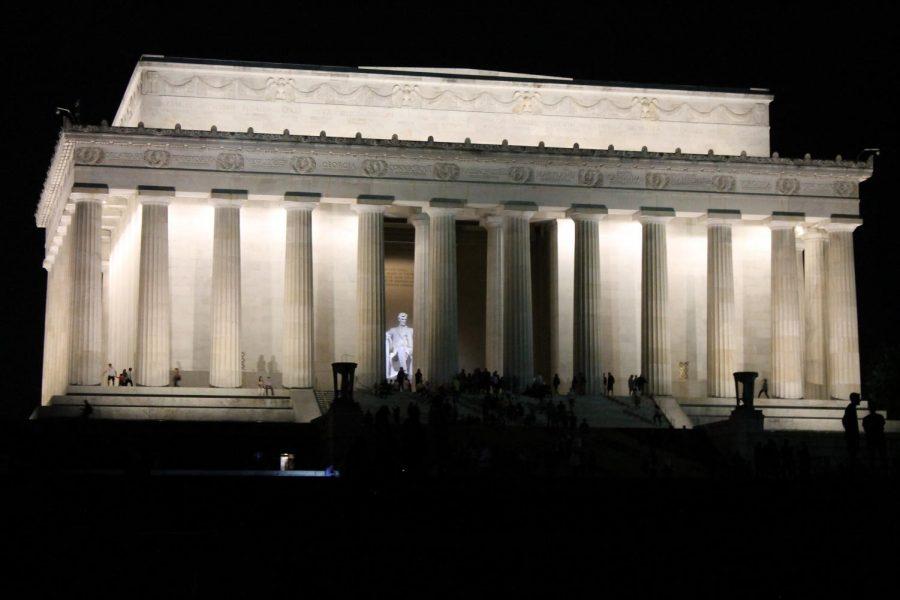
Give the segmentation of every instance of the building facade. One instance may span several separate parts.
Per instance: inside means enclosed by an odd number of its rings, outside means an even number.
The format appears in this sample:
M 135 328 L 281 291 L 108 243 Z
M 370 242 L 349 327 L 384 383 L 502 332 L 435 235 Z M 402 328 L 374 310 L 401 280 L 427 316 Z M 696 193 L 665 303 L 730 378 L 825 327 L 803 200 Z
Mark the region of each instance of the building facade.
M 138 386 L 167 386 L 176 367 L 184 385 L 229 388 L 252 385 L 262 373 L 288 388 L 330 387 L 332 361 L 356 361 L 363 386 L 385 377 L 386 334 L 402 311 L 413 331 L 412 361 L 431 381 L 446 382 L 461 368 L 488 367 L 524 384 L 536 378 L 585 376 L 589 393 L 599 391 L 603 373 L 645 375 L 652 393 L 680 397 L 733 396 L 733 371 L 751 370 L 768 379 L 770 394 L 783 398 L 846 398 L 860 382 L 852 231 L 859 226 L 859 183 L 871 175 L 871 163 L 770 156 L 767 91 L 711 90 L 596 84 L 563 79 L 459 69 L 329 68 L 143 57 L 137 65 L 112 125 L 64 127 L 35 216 L 46 233 L 47 303 L 42 402 L 74 385 L 100 385 L 106 365 L 134 369 Z

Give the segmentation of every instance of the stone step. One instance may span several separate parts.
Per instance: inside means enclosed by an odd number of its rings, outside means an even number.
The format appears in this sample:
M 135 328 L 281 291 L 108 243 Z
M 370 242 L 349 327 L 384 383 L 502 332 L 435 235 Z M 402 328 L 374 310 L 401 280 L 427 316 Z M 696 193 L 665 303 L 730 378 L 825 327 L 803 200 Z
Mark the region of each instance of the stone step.
M 262 409 L 290 409 L 292 405 L 290 396 L 284 397 L 209 397 L 197 396 L 185 397 L 163 396 L 149 396 L 90 395 L 77 395 L 55 396 L 51 399 L 51 406 L 82 406 L 85 400 L 95 407 L 99 406 L 138 407 L 142 406 L 159 408 L 172 407 L 197 408 Z
M 68 386 L 66 395 L 73 396 L 89 395 L 94 396 L 140 396 L 147 397 L 151 396 L 172 397 L 227 397 L 234 398 L 238 397 L 257 398 L 264 397 L 257 388 L 224 388 L 202 387 L 181 387 L 121 386 L 110 387 L 102 386 Z M 290 398 L 290 391 L 285 389 L 274 389 L 275 397 Z
M 90 419 L 143 420 L 190 421 L 230 421 L 253 422 L 295 422 L 293 408 L 220 408 L 181 406 L 116 406 L 102 405 L 94 407 Z M 35 416 L 40 419 L 49 418 L 80 418 L 82 406 L 61 404 L 52 405 L 39 407 Z
M 754 400 L 754 408 L 826 408 L 843 410 L 850 402 L 846 400 L 824 399 L 779 399 L 775 398 L 769 399 L 762 398 Z M 734 398 L 676 398 L 681 406 L 720 406 L 734 408 L 736 403 Z M 868 405 L 866 401 L 861 401 L 857 411 L 867 411 Z
M 825 418 L 841 420 L 845 409 L 817 408 L 795 408 L 767 407 L 761 409 L 766 417 L 803 418 Z M 735 407 L 681 405 L 687 415 L 701 415 L 720 416 L 727 419 Z M 868 412 L 858 411 L 858 417 L 860 421 Z

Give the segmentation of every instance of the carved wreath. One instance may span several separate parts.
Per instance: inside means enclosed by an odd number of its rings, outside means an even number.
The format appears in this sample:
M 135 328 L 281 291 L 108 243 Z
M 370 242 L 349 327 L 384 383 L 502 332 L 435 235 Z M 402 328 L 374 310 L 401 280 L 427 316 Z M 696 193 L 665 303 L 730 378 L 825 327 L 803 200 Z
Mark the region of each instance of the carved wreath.
M 97 164 L 101 163 L 104 157 L 104 153 L 103 149 L 96 147 L 84 147 L 76 149 L 74 154 L 75 162 L 82 164 Z
M 433 169 L 434 176 L 438 179 L 448 181 L 455 180 L 459 177 L 460 171 L 459 166 L 453 163 L 435 163 Z
M 294 172 L 303 174 L 312 172 L 316 167 L 316 162 L 314 158 L 309 156 L 296 156 L 291 159 L 290 164 L 291 167 Z
M 776 183 L 776 190 L 779 194 L 786 195 L 795 195 L 799 192 L 800 186 L 799 180 L 792 178 L 779 178 Z
M 217 156 L 216 163 L 218 169 L 226 171 L 238 171 L 244 169 L 244 158 L 241 154 L 235 153 L 221 153 Z
M 833 188 L 836 194 L 841 197 L 853 197 L 855 194 L 857 185 L 853 182 L 847 181 L 834 181 Z
M 601 187 L 605 181 L 602 173 L 593 169 L 583 169 L 578 171 L 577 180 L 579 185 L 590 187 Z
M 669 179 L 667 175 L 660 173 L 651 172 L 646 174 L 645 179 L 645 186 L 650 189 L 664 189 L 668 184 Z
M 374 177 L 380 177 L 385 175 L 388 169 L 388 165 L 386 161 L 382 160 L 367 159 L 363 161 L 362 169 L 367 176 Z
M 170 158 L 170 153 L 165 150 L 146 150 L 143 155 L 145 161 L 151 168 L 162 168 L 168 165 Z
M 736 181 L 734 177 L 729 175 L 718 175 L 713 177 L 712 184 L 715 190 L 719 192 L 731 192 L 735 190 L 736 185 Z
M 530 167 L 520 166 L 509 167 L 508 173 L 509 179 L 515 183 L 525 183 L 531 180 L 533 172 Z

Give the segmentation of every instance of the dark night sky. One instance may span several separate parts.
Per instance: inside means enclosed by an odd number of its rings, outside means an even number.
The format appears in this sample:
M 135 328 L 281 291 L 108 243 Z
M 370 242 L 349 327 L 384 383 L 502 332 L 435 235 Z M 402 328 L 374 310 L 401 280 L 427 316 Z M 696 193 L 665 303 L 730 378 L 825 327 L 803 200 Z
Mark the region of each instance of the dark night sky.
M 783 156 L 800 157 L 808 151 L 814 158 L 855 157 L 865 147 L 881 147 L 874 178 L 861 186 L 863 225 L 855 236 L 863 375 L 884 344 L 896 344 L 900 327 L 891 287 L 900 259 L 898 180 L 897 38 L 894 17 L 878 2 L 844 3 L 839 11 L 819 3 L 812 9 L 758 6 L 756 2 L 740 2 L 735 12 L 722 12 L 726 2 L 709 5 L 622 3 L 623 8 L 548 2 L 531 9 L 526 2 L 507 3 L 493 11 L 488 3 L 446 2 L 430 7 L 423 2 L 410 8 L 388 3 L 360 8 L 347 5 L 328 12 L 297 2 L 276 8 L 218 3 L 195 13 L 184 2 L 167 9 L 155 2 L 111 9 L 82 2 L 61 10 L 8 8 L 3 26 L 6 139 L 3 251 L 7 283 L 3 314 L 5 369 L 2 416 L 26 415 L 39 399 L 45 273 L 42 268 L 43 232 L 35 227 L 33 216 L 60 126 L 53 109 L 81 100 L 83 122 L 111 121 L 135 63 L 141 54 L 351 66 L 368 65 L 451 66 L 514 71 L 608 81 L 770 88 L 777 97 L 771 108 L 772 148 Z

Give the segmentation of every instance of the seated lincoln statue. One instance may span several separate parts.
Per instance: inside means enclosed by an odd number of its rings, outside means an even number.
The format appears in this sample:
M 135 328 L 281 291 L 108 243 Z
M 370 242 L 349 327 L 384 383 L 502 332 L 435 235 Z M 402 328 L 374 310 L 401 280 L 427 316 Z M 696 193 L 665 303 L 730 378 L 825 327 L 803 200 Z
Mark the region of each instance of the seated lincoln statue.
M 394 380 L 402 366 L 408 377 L 413 371 L 413 328 L 407 326 L 407 314 L 401 312 L 398 316 L 398 325 L 390 329 L 386 333 L 386 377 L 390 380 Z

